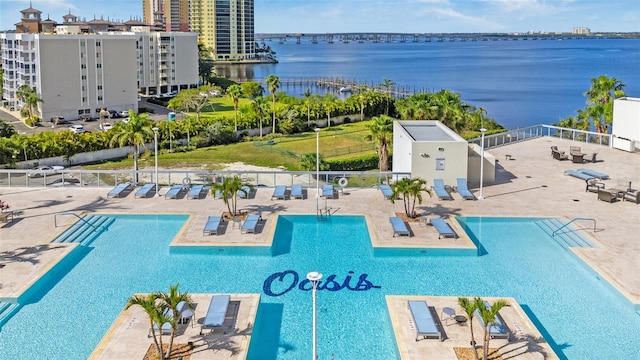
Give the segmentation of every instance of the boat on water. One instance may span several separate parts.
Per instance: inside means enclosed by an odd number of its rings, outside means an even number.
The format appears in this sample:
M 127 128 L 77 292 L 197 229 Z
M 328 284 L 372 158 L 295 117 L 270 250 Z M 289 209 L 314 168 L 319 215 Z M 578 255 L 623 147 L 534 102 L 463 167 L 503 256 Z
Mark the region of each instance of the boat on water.
M 340 87 L 339 90 L 340 93 L 348 93 L 352 91 L 351 87 L 347 86 L 343 87 Z

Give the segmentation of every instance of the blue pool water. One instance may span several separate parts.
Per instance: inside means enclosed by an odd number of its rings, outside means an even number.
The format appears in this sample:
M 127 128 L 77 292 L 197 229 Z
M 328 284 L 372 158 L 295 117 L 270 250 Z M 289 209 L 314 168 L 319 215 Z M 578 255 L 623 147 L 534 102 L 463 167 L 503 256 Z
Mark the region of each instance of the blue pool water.
M 541 329 L 562 359 L 636 359 L 640 354 L 636 343 L 640 336 L 640 320 L 630 304 L 572 255 L 557 244 L 535 225 L 535 219 L 459 218 L 462 224 L 487 252 L 482 256 L 374 256 L 363 216 L 335 216 L 326 222 L 317 222 L 315 216 L 280 216 L 271 253 L 207 250 L 183 252 L 170 250 L 168 245 L 187 219 L 181 215 L 155 215 L 133 216 L 115 215 L 115 222 L 72 261 L 48 278 L 53 284 L 31 292 L 26 303 L 0 330 L 0 359 L 84 359 L 90 354 L 133 293 L 167 290 L 170 284 L 179 282 L 181 290 L 193 293 L 261 293 L 261 301 L 249 355 L 250 359 L 298 359 L 311 357 L 311 293 L 294 286 L 288 293 L 297 273 L 301 281 L 309 271 L 321 271 L 326 281 L 332 275 L 333 282 L 318 292 L 318 354 L 320 359 L 392 359 L 398 357 L 384 299 L 384 294 L 407 295 L 490 296 L 515 297 Z M 286 272 L 281 281 L 274 274 Z

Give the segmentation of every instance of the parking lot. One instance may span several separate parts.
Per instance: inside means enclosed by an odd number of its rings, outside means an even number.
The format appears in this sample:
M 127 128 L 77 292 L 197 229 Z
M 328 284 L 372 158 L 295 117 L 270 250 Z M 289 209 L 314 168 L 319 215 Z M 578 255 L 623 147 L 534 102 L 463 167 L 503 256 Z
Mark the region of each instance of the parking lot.
M 97 118 L 90 121 L 83 121 L 76 119 L 65 119 L 66 123 L 57 125 L 51 122 L 49 118 L 43 120 L 38 126 L 33 128 L 26 126 L 18 111 L 9 111 L 8 109 L 0 107 L 0 119 L 4 120 L 13 125 L 17 133 L 22 134 L 32 134 L 50 131 L 57 132 L 69 129 L 70 125 L 82 125 L 87 132 L 98 132 L 103 131 L 99 128 L 100 122 Z M 139 108 L 147 108 L 151 109 L 155 112 L 149 115 L 149 120 L 158 121 L 167 120 L 167 115 L 171 110 L 161 106 L 146 102 L 144 97 L 139 103 Z M 123 120 L 123 118 L 112 118 L 103 120 L 113 125 L 118 122 Z

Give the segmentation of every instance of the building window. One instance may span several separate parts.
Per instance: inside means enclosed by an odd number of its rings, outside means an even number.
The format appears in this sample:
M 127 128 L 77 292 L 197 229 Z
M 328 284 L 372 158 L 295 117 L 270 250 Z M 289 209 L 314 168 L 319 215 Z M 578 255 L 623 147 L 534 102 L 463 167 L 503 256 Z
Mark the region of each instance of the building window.
M 96 47 L 100 47 L 101 46 L 101 42 L 100 41 L 96 41 Z
M 86 80 L 87 79 L 86 75 L 82 75 L 81 78 L 82 80 Z
M 97 100 L 100 101 L 104 100 L 103 99 L 103 97 L 99 95 L 98 97 L 97 95 Z
M 96 66 L 98 69 L 102 68 L 102 66 L 99 62 Z
M 103 86 L 102 85 L 98 85 L 97 88 L 98 90 L 102 90 L 103 88 Z
M 81 64 L 81 69 L 86 69 L 86 64 Z

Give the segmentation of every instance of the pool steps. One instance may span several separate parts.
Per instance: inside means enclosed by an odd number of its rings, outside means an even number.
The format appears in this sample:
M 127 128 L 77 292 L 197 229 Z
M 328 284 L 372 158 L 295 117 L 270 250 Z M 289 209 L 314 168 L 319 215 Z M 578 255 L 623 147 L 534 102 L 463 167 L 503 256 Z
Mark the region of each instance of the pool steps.
M 0 302 L 0 328 L 18 309 L 18 304 L 16 303 L 4 302 Z
M 82 245 L 88 245 L 102 232 L 107 229 L 107 227 L 116 220 L 112 217 L 101 215 L 89 215 L 82 217 L 83 221 L 78 221 L 53 240 L 54 243 L 78 243 Z
M 583 236 L 574 228 L 566 227 L 554 235 L 552 233 L 565 224 L 562 219 L 556 218 L 548 218 L 546 219 L 536 221 L 537 225 L 550 236 L 563 248 L 567 250 L 572 247 L 593 248 L 594 246 L 590 241 Z

